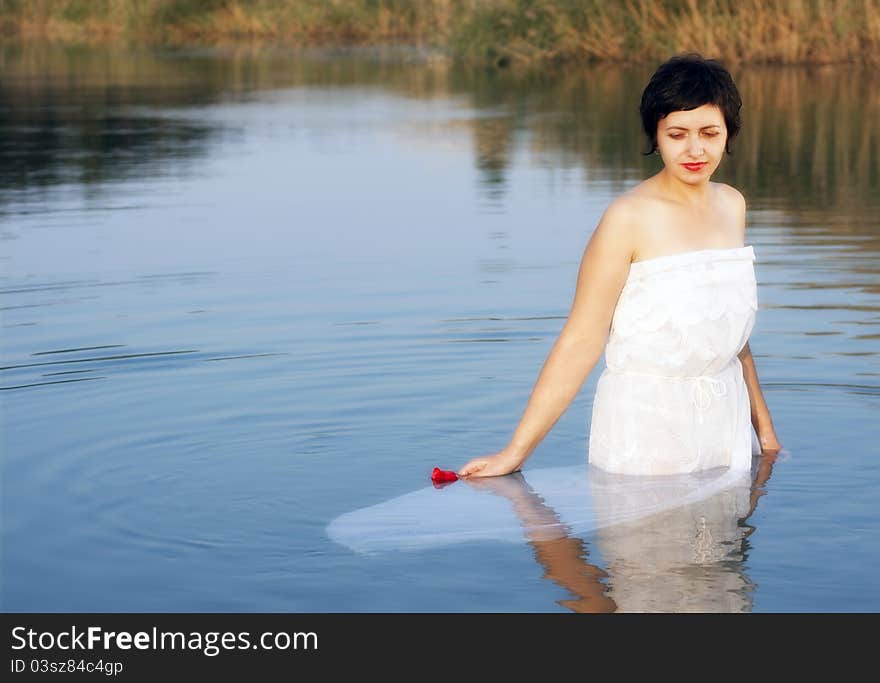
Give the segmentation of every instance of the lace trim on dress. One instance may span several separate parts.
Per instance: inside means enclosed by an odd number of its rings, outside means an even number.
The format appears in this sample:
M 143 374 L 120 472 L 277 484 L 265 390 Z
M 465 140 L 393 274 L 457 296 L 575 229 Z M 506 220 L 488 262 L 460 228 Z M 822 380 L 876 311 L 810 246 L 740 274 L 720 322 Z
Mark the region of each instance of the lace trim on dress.
M 756 283 L 751 263 L 741 255 L 736 257 L 718 255 L 707 261 L 698 261 L 695 256 L 688 256 L 688 265 L 702 269 L 699 282 L 694 282 L 693 269 L 684 268 L 684 263 L 670 264 L 664 263 L 665 277 L 661 287 L 652 279 L 645 279 L 656 273 L 632 272 L 622 292 L 612 320 L 612 344 L 622 338 L 658 331 L 669 322 L 680 331 L 694 326 L 701 327 L 726 315 L 740 316 L 758 308 Z M 656 267 L 660 264 L 649 262 L 636 262 Z M 719 264 L 719 256 L 721 261 L 726 261 L 723 267 Z M 741 263 L 733 263 L 734 257 Z M 679 269 L 671 273 L 673 267 Z

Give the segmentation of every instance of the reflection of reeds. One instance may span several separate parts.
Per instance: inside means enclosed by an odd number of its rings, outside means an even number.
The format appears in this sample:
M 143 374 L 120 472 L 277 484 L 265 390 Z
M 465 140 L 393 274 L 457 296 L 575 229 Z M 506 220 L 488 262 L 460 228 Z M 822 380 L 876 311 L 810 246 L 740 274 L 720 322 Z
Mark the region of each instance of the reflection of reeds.
M 311 59 L 285 51 L 245 46 L 208 55 L 188 53 L 171 61 L 149 51 L 55 48 L 29 44 L 0 48 L 7 123 L 32 132 L 32 146 L 19 139 L 6 141 L 21 167 L 9 159 L 0 190 L 0 205 L 6 188 L 60 182 L 64 173 L 76 172 L 87 184 L 119 175 L 113 156 L 101 153 L 108 142 L 125 149 L 136 147 L 145 160 L 199 153 L 211 132 L 196 121 L 184 127 L 160 122 L 131 139 L 118 135 L 110 118 L 91 119 L 55 103 L 101 109 L 145 106 L 162 110 L 221 100 L 233 92 L 254 88 L 352 86 L 406 94 L 412 98 L 466 101 L 477 115 L 438 122 L 424 141 L 434 144 L 445 136 L 435 128 L 446 126 L 450 137 L 459 140 L 462 126 L 469 130 L 483 190 L 493 197 L 504 196 L 509 166 L 523 143 L 535 164 L 554 169 L 569 169 L 610 182 L 615 192 L 659 169 L 657 157 L 642 157 L 643 142 L 638 115 L 638 96 L 651 73 L 651 66 L 624 68 L 595 65 L 561 69 L 491 70 L 453 65 L 445 61 L 417 64 L 339 56 Z M 830 233 L 857 235 L 866 249 L 880 251 L 876 222 L 880 205 L 880 79 L 869 67 L 748 67 L 740 65 L 732 69 L 744 99 L 744 128 L 714 179 L 733 183 L 744 191 L 752 207 L 770 206 L 782 214 L 814 215 Z
M 842 230 L 863 232 L 880 246 L 880 235 L 876 235 L 877 190 L 880 185 L 880 82 L 872 71 L 865 69 L 832 70 L 828 69 L 754 69 L 745 71 L 740 79 L 747 121 L 738 150 L 726 172 L 731 181 L 748 188 L 759 197 L 790 197 L 798 212 L 815 211 L 832 216 L 836 227 Z
M 794 0 L 772 4 L 761 0 L 633 0 L 617 3 L 593 0 L 0 0 L 0 23 L 7 32 L 75 41 L 122 40 L 173 43 L 265 40 L 301 44 L 329 43 L 366 44 L 400 42 L 446 48 L 466 58 L 498 64 L 572 60 L 657 61 L 679 51 L 696 50 L 731 61 L 763 63 L 822 63 L 852 61 L 876 62 L 880 53 L 880 0 Z

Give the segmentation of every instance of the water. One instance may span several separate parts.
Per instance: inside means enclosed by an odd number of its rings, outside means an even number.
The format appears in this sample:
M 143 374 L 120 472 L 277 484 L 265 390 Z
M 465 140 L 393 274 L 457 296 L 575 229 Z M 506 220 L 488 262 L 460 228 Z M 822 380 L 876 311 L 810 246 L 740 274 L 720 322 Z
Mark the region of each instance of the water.
M 0 53 L 0 287 L 2 439 L 2 609 L 6 611 L 556 611 L 605 606 L 604 587 L 629 590 L 626 562 L 646 569 L 647 610 L 876 611 L 880 601 L 874 570 L 880 557 L 875 495 L 879 482 L 877 409 L 880 404 L 880 105 L 876 77 L 855 69 L 743 69 L 735 73 L 745 99 L 745 127 L 716 178 L 739 186 L 749 201 L 748 242 L 756 247 L 760 306 L 751 342 L 765 396 L 788 456 L 763 473 L 765 482 L 745 498 L 747 520 L 735 516 L 728 558 L 653 566 L 650 560 L 683 542 L 675 520 L 659 518 L 613 545 L 598 531 L 567 536 L 565 557 L 553 556 L 553 539 L 489 540 L 362 554 L 329 539 L 326 526 L 341 515 L 425 488 L 432 467 L 453 468 L 505 444 L 569 309 L 582 249 L 608 201 L 656 169 L 656 160 L 641 157 L 636 98 L 650 70 L 600 67 L 527 76 L 469 71 L 411 52 L 116 52 L 5 46 Z M 599 363 L 573 404 L 531 458 L 524 473 L 582 465 Z M 527 486 L 501 493 L 538 518 L 557 512 Z M 696 586 L 710 597 L 689 604 Z

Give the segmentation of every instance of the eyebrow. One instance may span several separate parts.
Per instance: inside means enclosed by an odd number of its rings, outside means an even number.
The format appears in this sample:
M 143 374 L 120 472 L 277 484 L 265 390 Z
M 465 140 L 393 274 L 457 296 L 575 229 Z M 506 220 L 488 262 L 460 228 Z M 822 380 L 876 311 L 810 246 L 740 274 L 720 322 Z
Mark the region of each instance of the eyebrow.
M 689 130 L 688 128 L 681 126 L 676 125 L 674 126 L 667 126 L 667 130 L 671 130 L 675 129 L 682 130 Z M 720 124 L 713 124 L 701 127 L 700 129 L 703 130 L 710 128 L 721 128 Z

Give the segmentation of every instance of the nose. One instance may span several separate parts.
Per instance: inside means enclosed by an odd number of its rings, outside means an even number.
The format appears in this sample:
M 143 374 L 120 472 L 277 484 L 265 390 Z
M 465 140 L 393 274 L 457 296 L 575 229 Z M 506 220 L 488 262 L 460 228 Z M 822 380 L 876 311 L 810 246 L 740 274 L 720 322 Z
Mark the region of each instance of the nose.
M 689 139 L 688 151 L 691 156 L 697 158 L 702 156 L 703 152 L 703 147 L 698 137 L 691 136 Z

